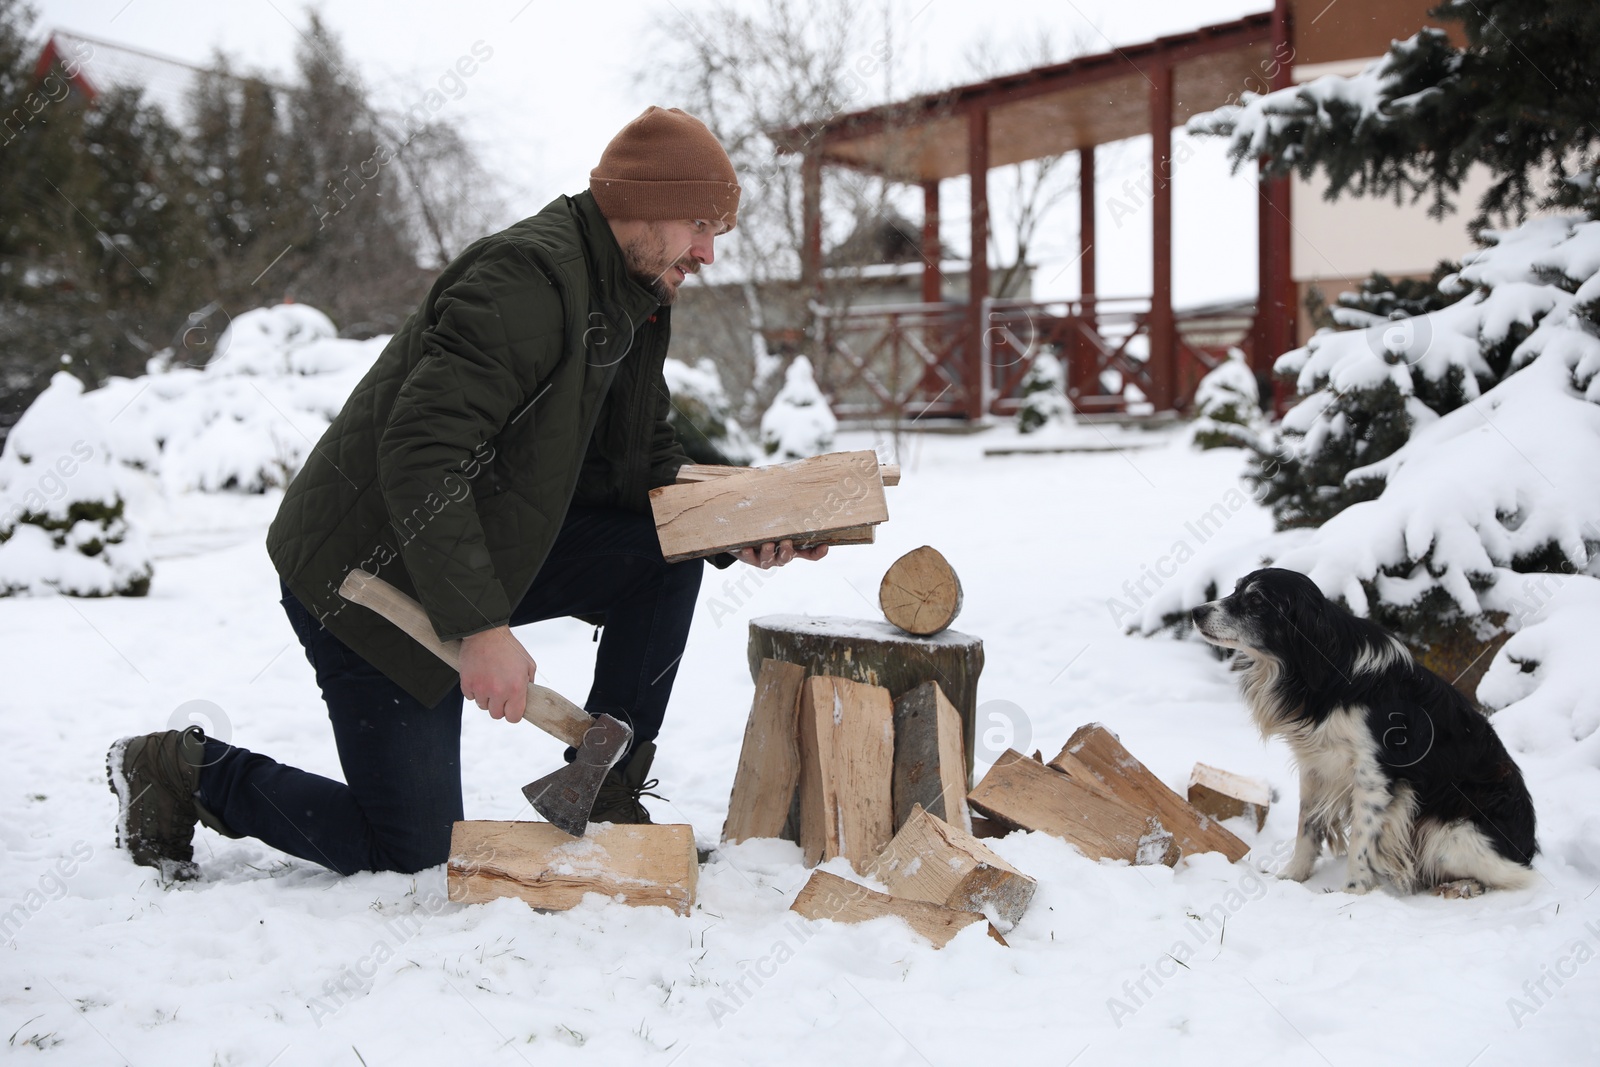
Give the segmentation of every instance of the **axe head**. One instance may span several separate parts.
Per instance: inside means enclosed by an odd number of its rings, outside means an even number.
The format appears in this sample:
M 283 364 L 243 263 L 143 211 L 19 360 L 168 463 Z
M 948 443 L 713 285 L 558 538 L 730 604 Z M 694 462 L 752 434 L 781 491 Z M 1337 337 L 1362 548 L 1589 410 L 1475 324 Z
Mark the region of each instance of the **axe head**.
M 631 727 L 610 715 L 602 714 L 594 719 L 570 764 L 523 787 L 523 794 L 536 811 L 563 832 L 575 837 L 584 835 L 601 782 L 626 750 L 633 733 Z

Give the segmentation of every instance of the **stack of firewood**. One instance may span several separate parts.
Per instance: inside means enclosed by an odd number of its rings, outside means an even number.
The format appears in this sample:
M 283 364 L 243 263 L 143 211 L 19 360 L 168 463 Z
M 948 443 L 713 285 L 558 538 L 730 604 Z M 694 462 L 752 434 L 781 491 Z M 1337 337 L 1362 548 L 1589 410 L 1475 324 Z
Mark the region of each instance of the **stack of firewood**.
M 1174 792 L 1137 760 L 1108 729 L 1097 723 L 1078 728 L 1058 755 L 1047 763 L 1010 750 L 1003 754 L 971 793 L 968 801 L 995 825 L 979 828 L 986 832 L 1006 832 L 1015 829 L 1047 832 L 1071 843 L 1093 859 L 1121 859 L 1136 864 L 1174 864 L 1181 855 L 1216 851 L 1233 863 L 1247 854 L 1249 847 L 1216 819 Z
M 766 658 L 761 666 L 722 838 L 724 844 L 760 837 L 797 836 L 809 867 L 843 856 L 857 872 L 878 878 L 890 889 L 887 895 L 822 871 L 816 872 L 795 901 L 794 910 L 811 917 L 858 921 L 886 914 L 899 915 L 939 945 L 964 926 L 983 919 L 985 910 L 1008 926 L 1020 919 L 1036 885 L 972 835 L 961 719 L 936 682 L 930 680 L 893 701 L 887 688 L 829 675 L 809 675 L 801 665 Z
M 725 845 L 763 836 L 798 841 L 808 867 L 842 857 L 859 877 L 877 880 L 888 892 L 819 869 L 791 905 L 801 915 L 853 922 L 898 915 L 940 947 L 965 926 L 988 919 L 995 939 L 1022 918 L 1037 885 L 979 840 L 1019 830 L 1052 833 L 1092 858 L 1172 865 L 1182 855 L 1216 850 L 1236 862 L 1248 847 L 1218 821 L 1239 814 L 1264 822 L 1269 798 L 1265 784 L 1197 764 L 1187 801 L 1165 786 L 1098 723 L 1082 727 L 1050 763 L 1008 750 L 971 789 L 977 681 L 985 660 L 981 640 L 948 629 L 962 607 L 962 585 L 944 555 L 926 545 L 898 559 L 880 583 L 879 602 L 887 621 L 777 616 L 752 620 L 749 647 L 755 689 L 722 837 Z M 470 902 L 514 894 L 539 908 L 570 908 L 591 891 L 636 904 L 663 904 L 685 914 L 693 906 L 698 870 L 692 827 L 595 825 L 575 840 L 542 823 L 461 823 L 455 829 L 448 872 L 452 899 Z M 875 525 L 887 519 L 882 487 L 899 479 L 869 451 L 756 470 L 713 467 L 683 468 L 679 484 L 651 493 L 663 550 L 667 559 L 687 559 L 785 538 L 808 544 L 870 543 Z

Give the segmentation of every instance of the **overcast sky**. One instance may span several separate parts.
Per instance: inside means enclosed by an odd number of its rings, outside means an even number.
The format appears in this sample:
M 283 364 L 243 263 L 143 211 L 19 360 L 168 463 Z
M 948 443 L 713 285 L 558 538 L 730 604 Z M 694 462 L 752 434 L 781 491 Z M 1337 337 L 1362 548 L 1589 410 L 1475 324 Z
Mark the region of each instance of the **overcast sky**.
M 454 0 L 325 0 L 316 6 L 381 100 L 402 105 L 418 101 L 459 58 L 487 45 L 493 54 L 436 117 L 458 121 L 511 193 L 516 217 L 536 210 L 557 194 L 581 190 L 609 137 L 648 104 L 674 105 L 641 86 L 639 73 L 647 69 L 675 7 L 692 13 L 694 0 Z M 906 91 L 974 80 L 967 58 L 974 41 L 991 39 L 1002 57 L 1015 52 L 1017 70 L 1030 65 L 1022 50 L 1040 33 L 1098 51 L 1267 9 L 1270 0 L 892 0 Z M 41 29 L 65 29 L 203 64 L 217 47 L 243 67 L 287 75 L 306 20 L 306 6 L 289 0 L 35 0 Z M 1176 295 L 1180 303 L 1254 294 L 1255 283 L 1253 180 L 1247 174 L 1232 180 L 1217 144 L 1205 141 L 1175 177 Z M 1124 181 L 1142 172 L 1144 158 L 1133 148 L 1117 152 L 1102 170 L 1099 201 L 1100 289 L 1106 296 L 1149 292 L 1148 211 L 1111 219 L 1108 202 Z M 1038 275 L 1052 296 L 1074 293 L 1076 272 L 1069 269 L 1053 284 L 1046 281 L 1076 254 L 1076 209 L 1069 200 L 1052 216 Z M 944 194 L 951 244 L 964 248 L 965 182 L 950 181 Z

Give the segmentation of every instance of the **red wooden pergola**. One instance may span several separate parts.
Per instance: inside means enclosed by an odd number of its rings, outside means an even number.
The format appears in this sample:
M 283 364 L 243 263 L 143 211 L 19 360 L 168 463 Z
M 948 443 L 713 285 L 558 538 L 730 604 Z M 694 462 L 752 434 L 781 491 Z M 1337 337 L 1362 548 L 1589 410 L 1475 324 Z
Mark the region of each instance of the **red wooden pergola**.
M 955 314 L 963 342 L 953 356 L 965 381 L 958 409 L 947 412 L 974 421 L 994 410 L 995 391 L 986 384 L 985 353 L 993 338 L 1004 343 L 1004 309 L 983 298 L 991 289 L 987 255 L 989 224 L 987 174 L 991 168 L 1076 151 L 1080 168 L 1080 301 L 1064 315 L 1079 334 L 1097 330 L 1105 310 L 1096 289 L 1095 146 L 1148 133 L 1151 137 L 1153 280 L 1147 311 L 1140 310 L 1134 329 L 1147 339 L 1147 357 L 1129 361 L 1125 352 L 1100 342 L 1088 360 L 1069 359 L 1079 377 L 1117 362 L 1136 371 L 1155 412 L 1180 406 L 1180 325 L 1172 304 L 1172 129 L 1193 115 L 1216 108 L 1247 89 L 1258 91 L 1290 85 L 1290 14 L 1287 0 L 1277 0 L 1274 10 L 1135 45 L 776 131 L 780 151 L 802 154 L 804 229 L 802 284 L 819 287 L 822 269 L 821 177 L 824 166 L 844 166 L 923 189 L 922 297 L 929 312 L 941 300 L 938 248 L 940 182 L 964 174 L 970 179 L 970 299 Z M 1287 181 L 1262 180 L 1259 195 L 1259 292 L 1254 318 L 1243 345 L 1259 374 L 1277 354 L 1294 346 L 1295 302 L 1291 271 Z

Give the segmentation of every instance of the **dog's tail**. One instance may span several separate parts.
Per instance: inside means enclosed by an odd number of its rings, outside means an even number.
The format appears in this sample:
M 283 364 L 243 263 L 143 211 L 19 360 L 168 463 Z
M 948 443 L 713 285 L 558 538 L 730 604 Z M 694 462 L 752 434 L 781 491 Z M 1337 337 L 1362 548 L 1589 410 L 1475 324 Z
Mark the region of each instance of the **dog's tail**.
M 1431 885 L 1461 879 L 1474 879 L 1493 889 L 1515 890 L 1531 888 L 1540 877 L 1529 864 L 1508 858 L 1499 852 L 1481 828 L 1468 821 L 1456 821 L 1444 824 L 1427 821 L 1418 825 L 1418 872 L 1423 883 Z

